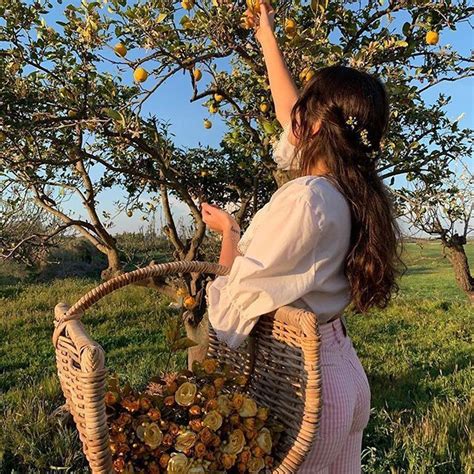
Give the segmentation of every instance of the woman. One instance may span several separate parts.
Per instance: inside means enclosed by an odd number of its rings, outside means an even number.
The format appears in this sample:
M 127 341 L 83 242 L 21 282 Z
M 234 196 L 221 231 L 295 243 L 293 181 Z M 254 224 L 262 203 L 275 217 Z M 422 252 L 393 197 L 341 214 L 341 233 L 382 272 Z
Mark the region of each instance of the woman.
M 257 212 L 241 240 L 239 226 L 229 214 L 213 205 L 202 203 L 202 216 L 208 227 L 222 234 L 221 264 L 231 267 L 230 273 L 208 284 L 207 295 L 209 319 L 219 338 L 232 347 L 238 347 L 250 332 L 259 316 L 287 304 L 311 310 L 318 319 L 321 337 L 321 354 L 323 405 L 317 440 L 298 473 L 360 473 L 362 436 L 369 419 L 371 394 L 367 378 L 348 335 L 342 311 L 351 303 L 356 312 L 364 313 L 372 307 L 385 307 L 396 289 L 398 232 L 387 193 L 376 171 L 380 143 L 388 127 L 389 109 L 385 88 L 377 78 L 351 68 L 336 66 L 319 69 L 299 94 L 285 65 L 273 32 L 273 12 L 268 4 L 262 2 L 259 18 L 250 17 L 256 25 L 256 36 L 262 47 L 277 117 L 284 130 L 276 149 L 274 158 L 280 168 L 290 170 L 297 176 L 279 188 L 268 203 Z

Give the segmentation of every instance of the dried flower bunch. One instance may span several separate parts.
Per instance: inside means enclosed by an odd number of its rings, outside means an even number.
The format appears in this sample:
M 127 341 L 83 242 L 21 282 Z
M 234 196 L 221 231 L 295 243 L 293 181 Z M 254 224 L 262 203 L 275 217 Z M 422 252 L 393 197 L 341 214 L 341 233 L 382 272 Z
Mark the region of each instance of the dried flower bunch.
M 120 389 L 117 378 L 110 378 L 106 401 L 114 472 L 152 474 L 159 473 L 180 474 L 221 473 L 259 473 L 270 469 L 274 462 L 273 453 L 282 430 L 282 426 L 270 421 L 268 409 L 260 406 L 243 391 L 248 379 L 213 359 L 206 359 L 202 363 L 194 362 L 192 372 L 187 370 L 153 379 L 154 393 L 133 391 L 128 385 Z

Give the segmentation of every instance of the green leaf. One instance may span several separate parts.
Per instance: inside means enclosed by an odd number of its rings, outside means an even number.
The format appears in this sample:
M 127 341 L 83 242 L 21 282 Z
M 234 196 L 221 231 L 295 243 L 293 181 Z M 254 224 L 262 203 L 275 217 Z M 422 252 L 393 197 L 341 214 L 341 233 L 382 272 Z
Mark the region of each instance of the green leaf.
M 113 109 L 109 108 L 105 108 L 103 109 L 103 113 L 104 113 L 111 118 L 118 121 L 122 121 L 123 115 L 117 111 Z
M 194 346 L 200 345 L 199 344 L 187 337 L 183 337 L 179 339 L 173 344 L 173 349 L 176 350 L 185 350 L 191 347 L 196 347 Z
M 408 36 L 410 34 L 411 28 L 411 23 L 409 22 L 405 22 L 402 28 L 402 31 L 405 36 Z
M 262 122 L 262 126 L 264 131 L 267 135 L 271 135 L 275 133 L 275 128 L 272 122 L 270 122 L 266 120 L 265 120 L 263 121 Z

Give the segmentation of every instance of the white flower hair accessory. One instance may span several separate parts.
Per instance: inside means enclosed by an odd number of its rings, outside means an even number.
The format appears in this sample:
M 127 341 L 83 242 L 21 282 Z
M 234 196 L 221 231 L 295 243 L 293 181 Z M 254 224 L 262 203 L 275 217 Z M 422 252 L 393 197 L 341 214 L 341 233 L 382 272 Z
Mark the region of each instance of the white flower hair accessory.
M 374 148 L 368 137 L 368 133 L 367 129 L 363 128 L 359 128 L 359 122 L 355 116 L 350 115 L 345 122 L 349 127 L 352 131 L 356 132 L 361 143 L 370 150 L 369 155 L 373 157 L 377 156 L 377 152 Z

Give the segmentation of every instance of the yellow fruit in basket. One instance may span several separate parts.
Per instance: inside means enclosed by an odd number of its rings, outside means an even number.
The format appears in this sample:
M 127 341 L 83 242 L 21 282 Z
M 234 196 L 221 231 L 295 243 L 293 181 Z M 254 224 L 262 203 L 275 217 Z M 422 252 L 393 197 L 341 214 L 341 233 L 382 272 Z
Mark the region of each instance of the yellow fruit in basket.
M 193 383 L 189 382 L 185 382 L 179 387 L 174 396 L 177 403 L 182 406 L 189 406 L 193 404 L 195 397 L 197 393 L 197 386 Z
M 185 431 L 185 432 L 178 435 L 175 442 L 175 446 L 174 446 L 177 451 L 183 452 L 189 450 L 195 443 L 197 439 L 197 438 L 196 434 L 191 431 Z
M 157 408 L 151 408 L 148 412 L 147 414 L 149 418 L 153 421 L 159 421 L 161 418 L 161 413 L 159 409 Z
M 223 419 L 219 412 L 215 410 L 211 410 L 204 418 L 203 421 L 203 425 L 207 427 L 213 431 L 217 431 L 222 425 L 223 421 Z
M 195 307 L 196 305 L 196 301 L 194 297 L 193 296 L 189 296 L 184 299 L 183 304 L 186 309 L 191 309 Z
M 234 465 L 237 459 L 235 455 L 225 453 L 221 455 L 220 460 L 225 471 L 226 472 L 231 469 Z
M 270 454 L 271 453 L 272 445 L 272 437 L 270 431 L 266 428 L 262 428 L 259 433 L 257 437 L 257 444 L 266 454 Z
M 241 407 L 239 411 L 239 415 L 242 417 L 254 417 L 257 413 L 257 407 L 256 402 L 252 399 L 248 397 L 245 397 Z
M 439 36 L 438 32 L 434 31 L 431 30 L 426 33 L 426 43 L 430 45 L 435 45 L 437 44 L 439 40 Z
M 148 72 L 143 68 L 141 67 L 139 67 L 135 69 L 133 74 L 135 82 L 141 83 L 146 81 L 148 77 Z
M 261 458 L 252 457 L 249 461 L 247 465 L 248 472 L 252 474 L 260 472 L 265 466 L 264 460 Z
M 116 392 L 109 391 L 105 393 L 105 401 L 106 405 L 111 406 L 117 403 L 118 403 L 119 399 L 120 398 L 118 393 Z
M 123 57 L 125 57 L 127 53 L 127 49 L 125 45 L 122 43 L 117 43 L 114 48 L 115 53 L 120 56 Z
M 145 428 L 143 434 L 143 440 L 151 449 L 155 449 L 160 446 L 163 440 L 163 433 L 155 423 L 149 423 Z
M 203 361 L 202 362 L 202 367 L 204 371 L 208 374 L 212 374 L 216 371 L 218 367 L 218 363 L 216 359 L 212 359 L 210 358 Z
M 167 465 L 167 474 L 183 474 L 189 472 L 190 463 L 190 459 L 182 453 L 172 453 Z
M 228 443 L 224 449 L 226 453 L 233 454 L 239 454 L 242 452 L 246 442 L 245 436 L 243 430 L 237 429 L 230 433 L 228 440 Z
M 268 408 L 264 407 L 259 407 L 257 411 L 257 416 L 256 414 L 257 419 L 262 420 L 260 421 L 265 421 L 267 420 L 269 415 L 269 411 Z
M 232 411 L 233 408 L 232 403 L 228 395 L 226 394 L 222 394 L 224 395 L 219 395 L 217 399 L 217 410 L 224 416 L 229 416 Z
M 232 404 L 235 409 L 239 411 L 242 406 L 244 401 L 244 395 L 240 393 L 235 393 L 232 399 Z
M 194 69 L 193 71 L 193 75 L 196 82 L 201 80 L 200 79 L 202 78 L 202 73 L 200 69 Z

